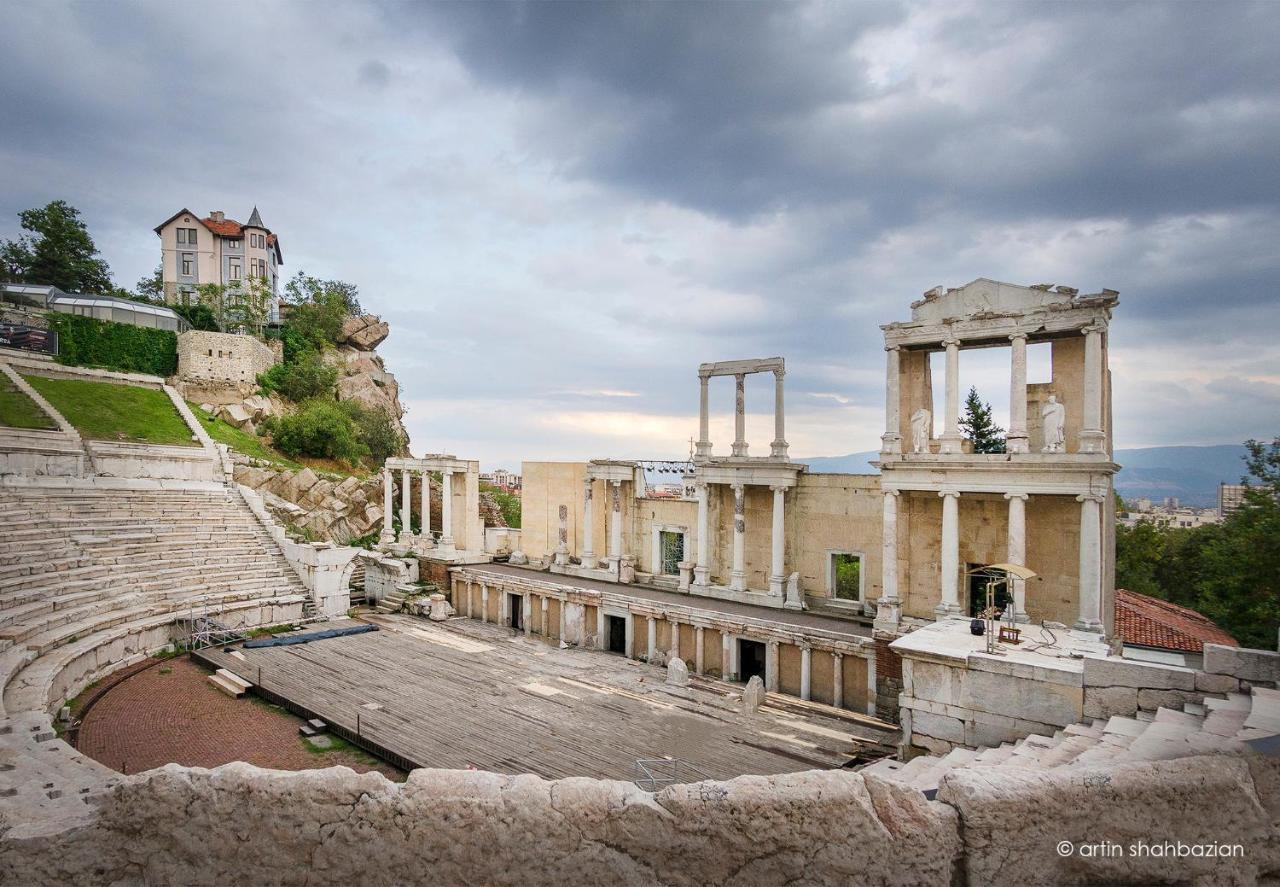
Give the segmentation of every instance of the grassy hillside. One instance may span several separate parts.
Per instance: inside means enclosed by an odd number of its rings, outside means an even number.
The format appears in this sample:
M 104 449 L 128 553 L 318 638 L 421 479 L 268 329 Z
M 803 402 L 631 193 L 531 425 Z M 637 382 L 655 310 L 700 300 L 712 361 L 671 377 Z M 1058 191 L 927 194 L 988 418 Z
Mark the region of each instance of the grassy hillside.
M 0 426 L 34 429 L 57 429 L 56 423 L 44 413 L 32 399 L 14 385 L 8 376 L 0 375 Z
M 113 442 L 197 446 L 188 427 L 166 394 L 162 390 L 76 379 L 54 379 L 37 376 L 23 376 L 27 381 L 86 438 Z
M 229 424 L 222 420 L 208 415 L 199 406 L 188 401 L 188 405 L 211 438 L 248 457 L 265 460 L 293 470 L 301 469 L 303 465 L 287 457 L 270 447 L 258 436 Z

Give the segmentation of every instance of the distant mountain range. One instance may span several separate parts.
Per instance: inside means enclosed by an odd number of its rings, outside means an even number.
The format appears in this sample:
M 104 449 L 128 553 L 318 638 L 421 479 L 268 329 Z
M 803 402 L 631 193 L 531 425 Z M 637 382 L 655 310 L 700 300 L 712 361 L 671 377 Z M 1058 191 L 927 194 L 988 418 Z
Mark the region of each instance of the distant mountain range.
M 1176 497 L 1185 505 L 1208 507 L 1216 505 L 1219 482 L 1237 483 L 1246 472 L 1244 462 L 1245 448 L 1240 445 L 1218 445 L 1214 446 L 1174 446 L 1115 450 L 1114 459 L 1123 466 L 1116 478 L 1116 490 L 1125 500 L 1147 497 L 1157 502 L 1166 497 Z M 798 459 L 816 473 L 876 473 L 870 462 L 878 457 L 878 452 L 863 452 L 841 456 Z

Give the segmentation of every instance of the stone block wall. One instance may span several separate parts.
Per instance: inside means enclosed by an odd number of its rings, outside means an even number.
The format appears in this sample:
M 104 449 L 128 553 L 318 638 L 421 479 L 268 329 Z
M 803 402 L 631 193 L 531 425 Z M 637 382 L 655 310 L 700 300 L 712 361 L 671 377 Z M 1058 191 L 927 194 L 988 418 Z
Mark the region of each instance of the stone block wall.
M 280 354 L 252 336 L 191 330 L 178 335 L 178 379 L 182 382 L 200 382 L 230 385 L 253 385 L 258 375 L 267 371 L 280 360 Z

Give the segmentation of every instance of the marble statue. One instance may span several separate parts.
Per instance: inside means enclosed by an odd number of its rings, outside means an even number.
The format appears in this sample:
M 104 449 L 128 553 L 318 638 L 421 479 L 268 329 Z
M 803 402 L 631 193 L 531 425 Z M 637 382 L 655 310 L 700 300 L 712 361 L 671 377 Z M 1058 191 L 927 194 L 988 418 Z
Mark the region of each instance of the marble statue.
M 931 433 L 932 416 L 930 411 L 925 408 L 920 408 L 913 413 L 910 420 L 912 436 L 912 453 L 928 453 Z
M 1057 402 L 1055 395 L 1049 395 L 1048 402 L 1044 404 L 1041 411 L 1044 442 L 1042 453 L 1059 453 L 1065 451 L 1065 406 Z

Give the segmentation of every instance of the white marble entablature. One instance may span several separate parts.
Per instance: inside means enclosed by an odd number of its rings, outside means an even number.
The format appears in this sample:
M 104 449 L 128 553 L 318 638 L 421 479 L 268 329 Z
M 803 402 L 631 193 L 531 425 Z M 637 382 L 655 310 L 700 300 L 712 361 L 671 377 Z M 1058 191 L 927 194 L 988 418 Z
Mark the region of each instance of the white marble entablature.
M 592 480 L 597 480 L 617 482 L 636 482 L 637 472 L 643 471 L 638 462 L 625 460 L 616 460 L 601 459 L 589 461 L 587 465 L 587 477 Z M 638 490 L 643 489 L 643 484 L 641 483 L 636 485 Z
M 1119 298 L 1118 292 L 1110 290 L 1082 295 L 1067 287 L 1053 289 L 1027 287 L 980 278 L 964 286 L 948 290 L 938 287 L 912 306 L 912 319 L 883 325 L 886 347 L 942 348 L 948 340 L 955 340 L 963 347 L 980 347 L 990 345 L 1007 345 L 1010 336 L 1025 336 L 1030 343 L 1044 341 L 1081 331 L 1091 326 L 1105 330 Z
M 404 470 L 415 472 L 430 471 L 444 471 L 467 472 L 472 470 L 479 471 L 479 461 L 471 460 L 464 460 L 452 455 L 444 454 L 432 454 L 422 458 L 404 457 L 389 458 L 384 463 L 384 467 L 393 471 Z
M 798 482 L 799 475 L 807 470 L 807 465 L 781 461 L 765 458 L 725 458 L 697 464 L 694 471 L 694 482 L 711 484 L 794 487 Z

